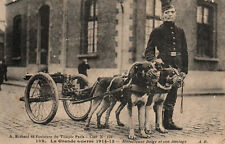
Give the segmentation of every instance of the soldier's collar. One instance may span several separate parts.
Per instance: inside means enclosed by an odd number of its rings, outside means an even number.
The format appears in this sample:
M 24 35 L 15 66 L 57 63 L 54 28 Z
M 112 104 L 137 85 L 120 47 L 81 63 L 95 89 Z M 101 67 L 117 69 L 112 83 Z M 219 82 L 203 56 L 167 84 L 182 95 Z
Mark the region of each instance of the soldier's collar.
M 171 27 L 169 26 L 175 26 L 175 23 L 174 22 L 166 21 L 165 20 L 164 25 Z

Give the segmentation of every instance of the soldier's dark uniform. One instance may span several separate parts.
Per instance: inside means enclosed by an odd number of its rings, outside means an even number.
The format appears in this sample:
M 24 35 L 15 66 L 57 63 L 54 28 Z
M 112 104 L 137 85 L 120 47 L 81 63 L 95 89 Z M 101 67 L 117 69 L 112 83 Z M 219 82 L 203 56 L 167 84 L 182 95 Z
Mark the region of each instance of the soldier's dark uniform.
M 0 92 L 1 90 L 1 86 L 3 82 L 4 78 L 4 68 L 2 63 L 0 63 Z
M 175 25 L 174 22 L 165 22 L 157 28 L 153 30 L 150 36 L 147 47 L 145 51 L 145 56 L 146 60 L 150 61 L 155 58 L 155 48 L 157 48 L 159 52 L 158 58 L 162 59 L 166 67 L 171 66 L 178 69 L 187 74 L 188 72 L 188 56 L 186 39 L 184 31 L 180 28 Z M 177 88 L 172 88 L 170 92 L 168 93 L 164 106 L 165 111 L 164 112 L 164 124 L 165 128 L 169 129 L 171 128 L 167 128 L 168 124 L 172 124 L 175 126 L 172 120 L 173 112 L 177 97 Z

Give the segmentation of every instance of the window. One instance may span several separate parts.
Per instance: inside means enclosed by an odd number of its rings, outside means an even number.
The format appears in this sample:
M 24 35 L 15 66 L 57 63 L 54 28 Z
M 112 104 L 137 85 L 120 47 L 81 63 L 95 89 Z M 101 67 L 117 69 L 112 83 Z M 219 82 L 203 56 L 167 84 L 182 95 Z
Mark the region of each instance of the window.
M 14 60 L 20 60 L 21 58 L 21 40 L 22 26 L 22 22 L 21 15 L 17 15 L 19 16 L 15 16 L 13 20 L 13 40 L 12 45 L 13 43 L 12 48 L 13 48 L 12 53 L 13 51 L 12 58 Z
M 145 37 L 145 46 L 147 46 L 147 44 L 150 34 L 154 28 L 155 28 L 162 24 L 162 21 L 160 20 L 161 12 L 161 1 L 159 0 L 146 0 L 146 20 Z
M 212 1 L 198 0 L 197 13 L 197 53 L 197 57 L 214 58 L 216 58 L 217 57 L 216 52 L 216 4 Z
M 81 40 L 82 44 L 81 54 L 92 54 L 97 52 L 97 32 L 98 26 L 97 15 L 98 11 L 97 6 L 97 0 L 86 0 L 84 9 L 85 8 L 83 17 L 84 19 L 83 35 Z

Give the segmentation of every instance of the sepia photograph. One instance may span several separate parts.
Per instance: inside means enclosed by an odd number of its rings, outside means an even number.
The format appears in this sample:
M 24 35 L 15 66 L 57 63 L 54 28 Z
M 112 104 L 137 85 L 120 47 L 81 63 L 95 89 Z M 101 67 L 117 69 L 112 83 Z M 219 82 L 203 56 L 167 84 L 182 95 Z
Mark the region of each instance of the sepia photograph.
M 0 134 L 0 144 L 7 144 L 153 144 L 225 144 L 225 26 L 225 0 L 220 0 L 0 0 Z

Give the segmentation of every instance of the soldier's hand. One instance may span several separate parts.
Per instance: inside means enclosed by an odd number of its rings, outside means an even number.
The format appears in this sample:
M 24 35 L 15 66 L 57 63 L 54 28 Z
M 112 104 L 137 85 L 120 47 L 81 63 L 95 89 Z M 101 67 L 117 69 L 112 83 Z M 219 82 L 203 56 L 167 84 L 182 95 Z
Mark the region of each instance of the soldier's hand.
M 155 61 L 155 65 L 157 70 L 162 70 L 163 69 L 164 61 L 163 63 L 162 59 L 156 59 Z
M 186 78 L 186 73 L 182 72 L 180 74 L 183 80 L 184 79 Z

